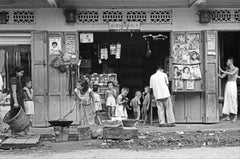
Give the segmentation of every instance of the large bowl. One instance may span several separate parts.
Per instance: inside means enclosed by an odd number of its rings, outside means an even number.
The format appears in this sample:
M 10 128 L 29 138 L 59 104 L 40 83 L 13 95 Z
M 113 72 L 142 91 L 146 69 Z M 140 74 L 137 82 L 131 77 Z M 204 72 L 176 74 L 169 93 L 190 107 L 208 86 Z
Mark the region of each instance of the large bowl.
M 132 119 L 123 119 L 122 122 L 124 127 L 134 127 L 136 125 L 137 121 L 138 120 Z
M 53 121 L 48 121 L 51 125 L 52 126 L 57 126 L 66 127 L 71 125 L 73 121 L 57 120 L 51 120 Z

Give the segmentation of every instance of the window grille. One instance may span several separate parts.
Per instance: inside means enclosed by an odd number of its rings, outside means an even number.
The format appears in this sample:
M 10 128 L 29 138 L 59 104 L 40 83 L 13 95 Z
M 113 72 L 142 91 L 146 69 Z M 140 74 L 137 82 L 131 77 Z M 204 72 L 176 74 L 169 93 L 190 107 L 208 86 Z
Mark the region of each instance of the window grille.
M 105 25 L 110 22 L 139 22 L 143 24 L 172 24 L 172 10 L 170 9 L 81 9 L 77 11 L 77 23 L 80 24 L 105 24 Z
M 128 22 L 147 22 L 147 12 L 145 11 L 128 11 L 126 14 L 126 18 Z
M 119 22 L 123 21 L 123 12 L 119 11 L 110 10 L 108 11 L 103 11 L 102 14 L 102 19 L 104 23 L 111 22 Z
M 78 11 L 77 14 L 77 18 L 79 23 L 98 23 L 99 21 L 99 15 L 97 11 Z
M 8 10 L 0 10 L 0 11 L 4 11 L 8 14 L 6 16 L 7 24 L 35 24 L 36 22 L 35 10 L 27 10 L 19 9 L 15 10 L 11 9 L 6 9 Z
M 211 10 L 211 21 L 214 23 L 233 23 L 240 22 L 240 10 L 238 9 L 213 9 L 215 10 Z
M 160 10 L 158 11 L 152 11 L 150 14 L 150 19 L 151 21 L 149 22 L 153 23 L 157 23 L 168 24 L 172 23 L 172 16 L 171 11 L 167 10 Z

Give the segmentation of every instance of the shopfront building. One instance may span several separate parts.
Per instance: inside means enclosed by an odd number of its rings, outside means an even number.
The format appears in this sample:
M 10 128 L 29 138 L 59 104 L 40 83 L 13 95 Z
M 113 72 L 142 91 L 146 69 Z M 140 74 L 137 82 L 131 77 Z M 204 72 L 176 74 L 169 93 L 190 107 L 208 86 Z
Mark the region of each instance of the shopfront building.
M 217 77 L 218 67 L 223 67 L 227 57 L 233 56 L 238 67 L 240 58 L 239 48 L 240 40 L 240 5 L 238 1 L 232 1 L 232 6 L 222 0 L 222 4 L 209 0 L 205 5 L 189 3 L 184 1 L 171 3 L 165 1 L 165 5 L 154 0 L 150 7 L 144 0 L 142 4 L 134 5 L 131 1 L 125 4 L 127 7 L 123 8 L 118 1 L 109 3 L 91 5 L 86 2 L 81 4 L 74 1 L 78 7 L 74 8 L 70 5 L 70 11 L 76 11 L 76 23 L 66 23 L 66 6 L 61 8 L 34 8 L 28 9 L 20 8 L 1 8 L 0 12 L 7 12 L 7 24 L 0 24 L 0 47 L 1 53 L 9 54 L 6 69 L 7 74 L 13 67 L 22 64 L 26 69 L 27 75 L 32 77 L 34 86 L 36 113 L 34 121 L 34 126 L 47 126 L 49 120 L 55 120 L 61 118 L 71 109 L 73 98 L 72 92 L 76 78 L 82 75 L 97 73 L 101 75 L 106 74 L 116 74 L 119 88 L 126 86 L 130 88 L 129 98 L 133 97 L 134 91 L 141 90 L 148 84 L 150 75 L 154 73 L 157 65 L 162 64 L 171 82 L 170 90 L 174 96 L 174 110 L 177 123 L 218 123 L 221 109 L 221 103 L 218 98 L 223 96 L 224 82 L 220 82 Z M 66 66 L 62 71 L 54 67 L 57 57 L 64 53 L 70 54 L 63 62 Z M 199 14 L 200 10 L 210 10 L 210 23 L 199 23 Z M 76 123 L 80 122 L 77 109 L 68 118 Z M 117 50 L 117 46 L 120 47 L 120 56 L 116 55 Z M 6 75 L 5 89 L 9 87 Z M 77 65 L 81 57 L 81 65 Z M 111 48 L 116 51 L 111 53 Z M 113 10 L 110 5 L 115 6 Z

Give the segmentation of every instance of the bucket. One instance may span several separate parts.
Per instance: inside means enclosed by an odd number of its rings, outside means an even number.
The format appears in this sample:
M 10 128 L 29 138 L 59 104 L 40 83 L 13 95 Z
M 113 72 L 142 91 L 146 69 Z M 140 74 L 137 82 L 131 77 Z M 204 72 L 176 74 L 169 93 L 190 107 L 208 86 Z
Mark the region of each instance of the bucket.
M 9 111 L 8 111 L 3 120 L 4 122 L 8 124 L 13 131 L 18 132 L 25 130 L 30 124 L 31 123 L 30 120 L 29 116 L 27 116 L 22 108 L 23 107 L 18 107 L 20 108 L 14 108 Z
M 91 130 L 89 126 L 83 126 L 85 127 L 82 126 L 78 128 L 79 137 L 79 141 L 84 140 L 86 140 L 91 139 L 92 135 L 92 134 Z
M 54 126 L 55 137 L 55 141 L 58 142 L 64 142 L 68 141 L 69 134 L 70 128 L 69 126 L 64 127 L 60 126 Z

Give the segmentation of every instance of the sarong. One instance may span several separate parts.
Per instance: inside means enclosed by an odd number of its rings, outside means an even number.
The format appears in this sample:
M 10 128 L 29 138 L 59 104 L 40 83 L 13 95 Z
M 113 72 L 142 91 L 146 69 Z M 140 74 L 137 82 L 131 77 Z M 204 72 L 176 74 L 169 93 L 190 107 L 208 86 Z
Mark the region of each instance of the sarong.
M 236 81 L 228 81 L 226 84 L 225 88 L 224 97 L 224 103 L 222 113 L 228 115 L 230 114 L 228 113 L 237 114 L 238 103 L 237 100 L 237 85 Z

